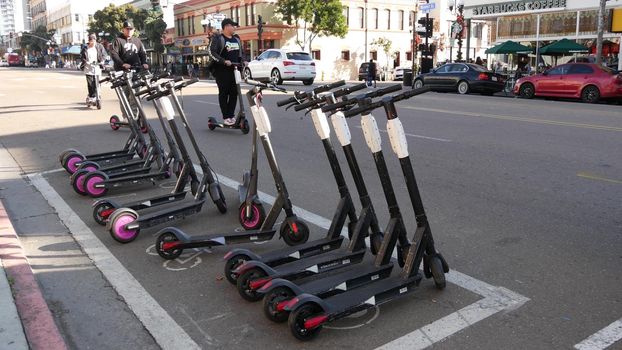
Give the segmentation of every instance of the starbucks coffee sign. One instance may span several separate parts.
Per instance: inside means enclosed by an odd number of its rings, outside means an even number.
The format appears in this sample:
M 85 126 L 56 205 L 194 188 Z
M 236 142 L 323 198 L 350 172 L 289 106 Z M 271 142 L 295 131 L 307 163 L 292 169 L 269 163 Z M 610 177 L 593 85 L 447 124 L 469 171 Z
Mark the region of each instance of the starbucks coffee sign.
M 562 9 L 566 7 L 566 0 L 522 0 L 518 1 L 477 6 L 468 7 L 473 11 L 473 16 L 518 12 L 535 11 L 562 8 Z

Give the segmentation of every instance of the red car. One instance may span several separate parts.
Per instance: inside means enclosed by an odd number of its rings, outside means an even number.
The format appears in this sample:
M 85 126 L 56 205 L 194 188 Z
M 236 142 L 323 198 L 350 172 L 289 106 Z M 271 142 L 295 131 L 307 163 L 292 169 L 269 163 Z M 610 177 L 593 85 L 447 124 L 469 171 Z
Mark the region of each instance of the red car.
M 572 98 L 579 98 L 588 103 L 595 103 L 602 99 L 622 99 L 622 76 L 615 71 L 609 68 L 595 64 L 585 63 L 569 63 L 557 66 L 537 75 L 520 78 L 516 83 L 514 87 L 514 94 L 527 99 L 537 96 Z

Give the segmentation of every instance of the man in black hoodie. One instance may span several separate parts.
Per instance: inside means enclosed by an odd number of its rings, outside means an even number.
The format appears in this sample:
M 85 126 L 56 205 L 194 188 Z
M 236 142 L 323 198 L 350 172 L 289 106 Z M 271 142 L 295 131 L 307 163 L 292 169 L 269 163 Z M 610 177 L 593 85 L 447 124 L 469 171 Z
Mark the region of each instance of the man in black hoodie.
M 129 70 L 129 69 L 142 66 L 142 68 L 147 69 L 149 68 L 146 62 L 146 52 L 140 39 L 133 36 L 134 32 L 134 28 L 132 24 L 128 19 L 123 24 L 123 32 L 113 41 L 110 55 L 114 62 L 114 66 L 115 70 Z M 138 108 L 133 100 L 129 98 L 129 93 L 130 85 L 124 87 L 125 92 L 129 99 L 132 110 L 136 113 Z

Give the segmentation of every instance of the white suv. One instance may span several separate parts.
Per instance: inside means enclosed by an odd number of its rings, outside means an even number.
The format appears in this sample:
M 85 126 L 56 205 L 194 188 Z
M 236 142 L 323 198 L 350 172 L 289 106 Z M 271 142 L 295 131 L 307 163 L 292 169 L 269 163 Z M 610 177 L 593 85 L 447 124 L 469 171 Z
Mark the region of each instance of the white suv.
M 275 49 L 269 49 L 250 62 L 244 71 L 244 78 L 259 80 L 268 80 L 275 84 L 281 84 L 285 79 L 290 81 L 297 80 L 301 81 L 306 85 L 311 85 L 316 77 L 316 68 L 315 63 L 310 55 L 305 52 L 287 52 L 283 50 Z

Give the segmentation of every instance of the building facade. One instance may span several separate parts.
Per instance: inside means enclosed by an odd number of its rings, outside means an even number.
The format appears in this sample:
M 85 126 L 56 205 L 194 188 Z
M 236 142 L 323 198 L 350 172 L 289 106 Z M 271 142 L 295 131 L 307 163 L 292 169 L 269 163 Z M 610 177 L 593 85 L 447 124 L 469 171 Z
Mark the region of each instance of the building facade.
M 551 42 L 565 38 L 570 39 L 593 49 L 596 42 L 597 33 L 599 0 L 525 0 L 511 1 L 489 0 L 467 0 L 465 4 L 465 17 L 475 20 L 487 22 L 491 28 L 491 42 L 498 43 L 511 40 L 535 47 L 540 47 Z M 617 46 L 618 52 L 622 34 L 610 32 L 610 10 L 622 7 L 622 0 L 608 0 L 607 5 L 607 17 L 605 26 L 604 39 Z M 610 59 L 614 59 L 615 52 L 604 52 Z
M 31 23 L 32 31 L 41 26 L 47 27 L 47 13 L 46 0 L 30 0 L 30 7 L 29 5 L 30 11 Z
M 309 48 L 308 44 L 303 50 L 311 53 L 316 61 L 318 80 L 349 79 L 356 79 L 358 75 L 358 67 L 364 62 L 372 58 L 378 61 L 378 66 L 391 74 L 394 67 L 404 66 L 409 67 L 412 62 L 411 45 L 412 31 L 415 15 L 415 4 L 410 0 L 398 0 L 390 2 L 375 0 L 343 1 L 343 13 L 347 20 L 349 31 L 345 38 L 325 37 L 316 37 Z M 237 1 L 191 0 L 174 6 L 175 32 L 174 46 L 170 48 L 171 58 L 178 62 L 190 60 L 202 62 L 207 54 L 207 33 L 208 29 L 205 25 L 207 16 L 221 13 L 239 23 L 238 33 L 241 37 L 246 55 L 254 59 L 260 52 L 257 28 L 258 15 L 264 21 L 261 49 L 277 48 L 300 51 L 303 49 L 296 43 L 296 26 L 287 24 L 276 14 L 274 1 Z M 391 41 L 391 48 L 387 54 L 379 47 L 372 45 L 373 40 L 384 37 Z M 300 28 L 299 36 L 303 35 Z

